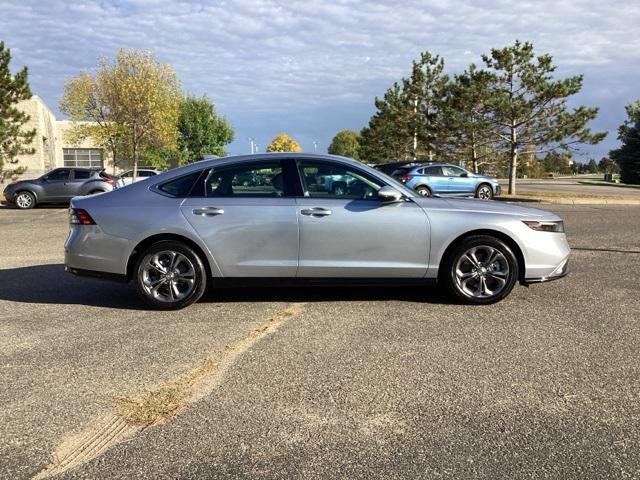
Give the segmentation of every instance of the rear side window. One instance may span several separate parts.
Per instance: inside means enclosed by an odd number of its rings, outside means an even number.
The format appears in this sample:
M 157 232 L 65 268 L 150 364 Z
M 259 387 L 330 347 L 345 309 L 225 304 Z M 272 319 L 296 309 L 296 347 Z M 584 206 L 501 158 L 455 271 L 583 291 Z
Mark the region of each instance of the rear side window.
M 89 179 L 91 175 L 91 172 L 87 170 L 75 170 L 74 173 L 74 177 L 76 180 L 81 179 Z
M 173 197 L 187 197 L 192 189 L 196 181 L 200 176 L 202 172 L 198 171 L 169 181 L 162 184 L 158 187 L 159 190 Z
M 283 171 L 280 161 L 273 162 L 262 162 L 258 164 L 242 164 L 213 169 L 205 183 L 206 197 L 280 197 L 284 195 L 284 180 Z
M 442 175 L 442 171 L 440 166 L 432 166 L 430 167 L 426 167 L 423 171 L 425 175 L 435 176 L 439 176 Z

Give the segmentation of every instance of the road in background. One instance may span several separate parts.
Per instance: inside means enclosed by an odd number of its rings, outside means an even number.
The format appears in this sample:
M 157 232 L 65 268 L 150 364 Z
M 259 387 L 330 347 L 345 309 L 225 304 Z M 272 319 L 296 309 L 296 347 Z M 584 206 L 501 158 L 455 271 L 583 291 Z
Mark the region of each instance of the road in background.
M 304 309 L 238 357 L 212 392 L 165 424 L 148 429 L 67 474 L 65 478 L 470 478 L 635 478 L 640 470 L 640 372 L 636 355 L 640 337 L 640 253 L 640 209 L 636 206 L 548 206 L 564 218 L 573 251 L 569 278 L 528 288 L 518 286 L 503 303 L 480 307 L 452 305 L 434 289 L 409 288 L 239 289 L 211 292 L 196 305 L 179 312 L 144 311 L 133 290 L 125 285 L 73 277 L 62 270 L 62 247 L 67 231 L 65 209 L 23 211 L 0 209 L 0 227 L 5 246 L 0 253 L 0 404 L 0 478 L 30 478 L 48 464 L 51 451 L 70 433 L 79 431 L 103 413 L 113 412 L 115 399 L 144 391 L 199 365 L 203 358 L 217 354 L 293 302 L 305 302 Z
M 631 197 L 640 199 L 640 188 L 630 188 L 602 185 L 592 185 L 579 183 L 580 180 L 598 180 L 602 179 L 602 175 L 597 176 L 587 176 L 565 177 L 545 179 L 517 179 L 517 193 L 538 191 L 543 192 L 565 193 L 573 195 L 595 195 L 621 197 Z M 508 189 L 508 179 L 499 179 L 498 181 L 502 188 L 503 193 L 507 193 Z

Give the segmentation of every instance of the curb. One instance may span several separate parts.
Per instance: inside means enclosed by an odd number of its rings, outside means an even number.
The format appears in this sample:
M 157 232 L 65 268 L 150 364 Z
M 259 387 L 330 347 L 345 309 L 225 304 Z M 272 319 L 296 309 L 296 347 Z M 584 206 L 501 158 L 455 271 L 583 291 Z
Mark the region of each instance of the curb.
M 499 196 L 494 198 L 494 200 L 509 202 L 519 202 L 542 203 L 552 204 L 575 205 L 640 205 L 640 199 L 631 199 L 597 198 L 582 198 L 560 197 L 544 197 L 522 196 Z

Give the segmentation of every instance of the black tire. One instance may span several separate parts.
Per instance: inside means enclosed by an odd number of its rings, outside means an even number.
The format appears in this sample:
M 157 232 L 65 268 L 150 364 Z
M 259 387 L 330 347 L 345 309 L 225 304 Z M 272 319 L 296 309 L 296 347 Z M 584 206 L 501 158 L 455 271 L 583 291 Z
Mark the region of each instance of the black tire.
M 422 185 L 417 187 L 416 186 L 415 191 L 421 196 L 426 197 L 430 197 L 432 196 L 432 192 L 430 188 L 426 186 Z
M 36 199 L 34 194 L 28 191 L 20 191 L 16 196 L 14 202 L 15 206 L 20 209 L 30 209 L 36 207 Z
M 440 272 L 440 280 L 448 294 L 460 303 L 475 305 L 483 305 L 498 302 L 504 298 L 510 293 L 519 277 L 519 265 L 516 257 L 510 248 L 501 240 L 495 237 L 487 235 L 474 235 L 464 239 L 451 249 L 441 263 Z M 474 248 L 476 249 L 473 255 L 479 261 L 478 266 L 462 257 Z M 470 267 L 469 271 L 462 272 L 473 276 L 462 281 L 457 272 L 466 267 Z M 495 262 L 487 262 L 491 249 L 499 252 L 501 256 L 496 256 Z M 484 295 L 485 287 L 489 292 L 496 291 L 494 295 L 475 296 L 479 294 Z M 504 284 L 498 279 L 504 277 Z M 483 288 L 481 282 L 485 282 Z
M 476 190 L 475 197 L 480 199 L 483 200 L 490 200 L 493 198 L 494 194 L 493 189 L 491 185 L 486 183 L 483 183 L 478 186 Z
M 161 310 L 177 310 L 188 306 L 198 301 L 206 291 L 207 278 L 206 269 L 200 256 L 190 247 L 180 241 L 166 240 L 154 243 L 140 254 L 136 263 L 133 277 L 138 293 L 148 306 L 154 309 Z M 187 282 L 178 278 L 174 279 L 174 271 L 163 274 L 156 270 L 156 276 L 164 278 L 164 285 L 158 289 L 162 295 L 155 296 L 149 292 L 149 278 L 148 272 L 154 270 L 146 268 L 147 261 L 155 255 L 162 255 L 167 252 L 175 252 L 187 258 L 193 270 L 193 287 L 186 293 L 186 287 L 184 297 L 174 300 L 164 300 L 160 297 L 167 295 L 174 297 L 174 291 L 170 285 L 172 281 L 186 283 L 180 283 L 184 288 Z M 175 266 L 176 270 L 189 266 L 186 262 Z M 171 275 L 170 280 L 166 275 Z M 167 270 L 166 265 L 162 265 Z M 150 279 L 153 281 L 158 279 Z

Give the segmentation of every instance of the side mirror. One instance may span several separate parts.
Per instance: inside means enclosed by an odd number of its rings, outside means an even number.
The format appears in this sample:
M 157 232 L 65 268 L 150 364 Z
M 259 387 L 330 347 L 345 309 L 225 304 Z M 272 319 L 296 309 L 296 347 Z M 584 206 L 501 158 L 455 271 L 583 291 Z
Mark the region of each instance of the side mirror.
M 378 192 L 378 199 L 383 203 L 391 203 L 400 202 L 403 198 L 402 193 L 395 189 L 389 186 L 383 186 Z
M 49 180 L 48 176 L 45 176 L 41 177 L 41 180 L 45 182 Z
M 465 178 L 469 177 L 469 174 L 466 172 L 460 175 L 460 176 Z

